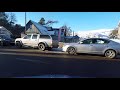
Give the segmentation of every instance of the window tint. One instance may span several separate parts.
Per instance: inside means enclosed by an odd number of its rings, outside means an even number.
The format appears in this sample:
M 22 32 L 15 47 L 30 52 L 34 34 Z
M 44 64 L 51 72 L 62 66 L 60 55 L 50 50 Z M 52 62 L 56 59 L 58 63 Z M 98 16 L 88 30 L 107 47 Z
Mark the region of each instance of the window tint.
M 33 35 L 32 38 L 33 39 L 37 39 L 37 35 Z
M 110 42 L 108 40 L 100 39 L 96 39 L 96 42 L 94 43 L 99 44 L 108 44 Z
M 46 39 L 50 39 L 50 36 L 48 35 L 40 35 L 40 38 Z
M 87 39 L 87 40 L 82 41 L 82 44 L 92 44 L 92 40 L 91 39 Z
M 25 39 L 30 39 L 31 37 L 31 35 L 28 35 L 23 38 Z

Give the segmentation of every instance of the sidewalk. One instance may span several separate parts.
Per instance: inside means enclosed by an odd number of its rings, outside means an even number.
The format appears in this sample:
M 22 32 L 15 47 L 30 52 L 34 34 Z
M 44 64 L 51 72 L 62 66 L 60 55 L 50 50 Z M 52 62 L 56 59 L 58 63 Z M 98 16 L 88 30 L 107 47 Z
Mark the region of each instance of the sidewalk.
M 52 51 L 62 52 L 62 48 L 52 48 L 51 52 Z
M 40 49 L 26 48 L 22 48 L 20 49 L 13 46 L 11 47 L 6 47 L 2 46 L 4 47 L 0 47 L 0 52 L 3 53 L 1 52 L 8 53 L 28 53 L 41 54 L 55 54 L 53 55 L 60 54 L 66 54 L 66 52 L 64 52 L 63 53 L 62 48 L 52 48 L 52 50 L 50 51 L 47 50 L 43 51 L 38 50 Z

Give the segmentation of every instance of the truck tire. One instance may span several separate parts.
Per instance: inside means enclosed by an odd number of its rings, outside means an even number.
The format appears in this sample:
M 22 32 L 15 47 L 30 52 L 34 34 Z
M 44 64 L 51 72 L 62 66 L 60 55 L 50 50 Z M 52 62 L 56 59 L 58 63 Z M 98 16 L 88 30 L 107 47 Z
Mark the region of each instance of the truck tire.
M 45 47 L 46 48 L 44 44 L 42 43 L 41 42 L 38 46 L 39 50 L 45 51 Z

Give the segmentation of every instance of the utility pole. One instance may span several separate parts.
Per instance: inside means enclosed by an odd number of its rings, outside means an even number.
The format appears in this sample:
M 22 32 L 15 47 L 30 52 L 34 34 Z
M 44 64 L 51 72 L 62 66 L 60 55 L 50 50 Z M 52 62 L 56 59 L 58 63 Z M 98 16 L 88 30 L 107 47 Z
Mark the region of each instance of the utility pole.
M 25 13 L 25 35 L 26 33 L 26 11 Z

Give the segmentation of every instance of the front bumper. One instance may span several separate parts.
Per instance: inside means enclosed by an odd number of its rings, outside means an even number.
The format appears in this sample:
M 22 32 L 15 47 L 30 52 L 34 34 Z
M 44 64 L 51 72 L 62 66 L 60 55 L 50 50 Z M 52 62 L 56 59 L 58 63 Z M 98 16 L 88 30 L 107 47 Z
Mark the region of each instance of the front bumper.
M 67 52 L 67 50 L 68 46 L 63 46 L 62 49 L 62 51 Z

